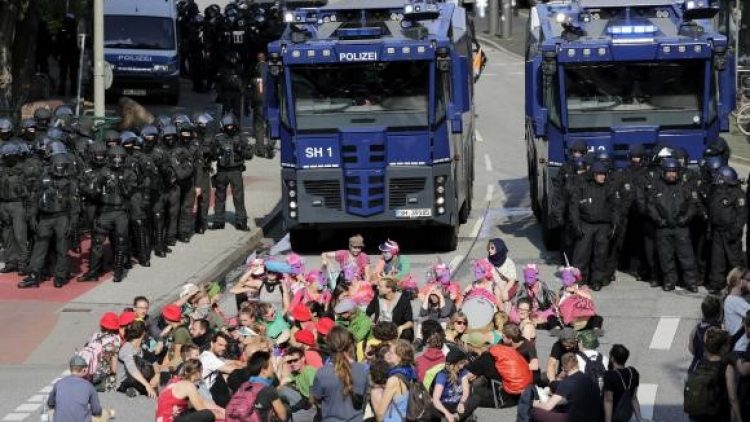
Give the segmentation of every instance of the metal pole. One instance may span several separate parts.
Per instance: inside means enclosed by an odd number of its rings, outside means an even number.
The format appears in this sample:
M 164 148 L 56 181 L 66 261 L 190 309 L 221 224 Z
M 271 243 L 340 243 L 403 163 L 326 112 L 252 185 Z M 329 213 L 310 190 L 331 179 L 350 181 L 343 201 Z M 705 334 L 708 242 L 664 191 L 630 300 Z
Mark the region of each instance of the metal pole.
M 86 33 L 79 33 L 78 35 L 80 43 L 79 48 L 79 60 L 77 80 L 78 84 L 77 85 L 76 106 L 75 113 L 78 118 L 80 115 L 82 100 L 81 92 L 82 88 L 82 82 L 84 61 L 85 51 L 85 43 Z
M 489 35 L 493 36 L 498 34 L 499 26 L 499 4 L 500 0 L 489 0 L 489 9 L 488 13 L 489 25 Z
M 513 14 L 512 11 L 512 0 L 502 0 L 502 38 L 512 38 L 512 32 L 511 27 Z
M 94 117 L 104 117 L 105 113 L 105 99 L 104 76 L 104 54 L 103 50 L 104 38 L 104 15 L 103 0 L 94 0 L 93 27 L 94 38 L 93 39 L 93 54 L 94 70 L 93 74 L 94 96 Z

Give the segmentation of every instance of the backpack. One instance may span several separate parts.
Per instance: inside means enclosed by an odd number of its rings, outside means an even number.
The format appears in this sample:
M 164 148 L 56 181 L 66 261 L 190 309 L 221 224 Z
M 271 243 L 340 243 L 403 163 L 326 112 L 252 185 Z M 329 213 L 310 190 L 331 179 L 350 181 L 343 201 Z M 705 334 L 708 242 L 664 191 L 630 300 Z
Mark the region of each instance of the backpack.
M 261 418 L 257 408 L 256 403 L 259 393 L 266 387 L 264 384 L 256 383 L 244 382 L 233 395 L 227 405 L 225 412 L 225 422 L 261 422 Z
M 440 363 L 427 370 L 424 377 L 423 381 L 423 385 L 429 392 L 431 394 L 434 388 L 434 382 L 437 375 L 440 372 L 445 368 L 445 363 Z
M 105 340 L 107 336 L 100 333 L 95 333 L 89 341 L 76 354 L 81 357 L 87 362 L 88 374 L 86 378 L 95 385 L 102 383 L 110 373 L 110 364 L 108 359 L 113 351 L 107 349 L 105 345 Z
M 720 362 L 703 361 L 697 367 L 693 373 L 689 375 L 684 390 L 684 412 L 693 417 L 714 416 L 720 411 L 722 401 L 720 384 L 721 380 L 720 372 L 723 366 Z
M 632 401 L 633 399 L 632 389 L 631 391 L 633 377 L 632 368 L 627 368 L 630 375 L 629 383 L 626 385 L 620 371 L 615 371 L 618 375 L 621 381 L 624 390 L 619 400 L 613 410 L 612 418 L 612 422 L 629 422 L 634 413 L 634 409 Z
M 601 352 L 597 352 L 596 358 L 592 359 L 582 352 L 578 352 L 578 355 L 586 362 L 585 371 L 584 373 L 599 385 L 599 381 L 603 379 L 606 369 L 603 363 L 603 356 Z
M 533 377 L 528 363 L 523 357 L 515 348 L 503 345 L 496 345 L 489 348 L 489 353 L 492 355 L 495 362 L 495 367 L 502 380 L 502 389 L 507 393 L 511 395 L 517 395 L 522 393 L 525 388 L 529 386 L 532 382 Z
M 404 422 L 420 421 L 430 419 L 435 414 L 434 407 L 431 396 L 427 391 L 422 383 L 412 381 L 401 375 L 396 375 L 406 384 L 408 391 L 408 397 L 406 414 L 404 415 L 395 407 Z

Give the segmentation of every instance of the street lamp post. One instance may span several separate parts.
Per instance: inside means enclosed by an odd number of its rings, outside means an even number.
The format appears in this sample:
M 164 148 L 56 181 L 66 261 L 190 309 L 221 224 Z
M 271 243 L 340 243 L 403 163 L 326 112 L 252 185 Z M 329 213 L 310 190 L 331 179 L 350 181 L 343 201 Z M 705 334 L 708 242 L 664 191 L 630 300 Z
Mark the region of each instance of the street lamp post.
M 104 58 L 104 21 L 104 15 L 103 0 L 93 0 L 94 9 L 93 18 L 93 62 L 94 112 L 95 117 L 104 117 L 105 113 Z

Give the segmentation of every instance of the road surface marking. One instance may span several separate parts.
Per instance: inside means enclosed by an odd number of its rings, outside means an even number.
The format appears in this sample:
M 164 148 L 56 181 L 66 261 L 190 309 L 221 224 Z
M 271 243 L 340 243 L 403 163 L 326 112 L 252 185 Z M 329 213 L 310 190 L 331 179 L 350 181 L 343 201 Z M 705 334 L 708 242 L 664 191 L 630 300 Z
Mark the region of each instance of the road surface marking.
M 470 238 L 475 238 L 478 236 L 483 224 L 484 219 L 478 219 L 474 224 L 470 233 Z
M 22 421 L 26 419 L 30 414 L 28 413 L 11 413 L 6 415 L 3 419 L 3 421 Z
M 462 260 L 462 256 L 461 255 L 457 255 L 453 257 L 449 264 L 449 267 L 452 273 L 454 272 L 461 261 Z
M 485 168 L 487 172 L 491 172 L 493 171 L 492 164 L 489 154 L 484 154 Z
M 488 184 L 487 187 L 485 198 L 486 201 L 488 202 L 492 201 L 492 198 L 494 190 L 494 185 L 492 184 Z
M 43 402 L 45 399 L 45 395 L 34 395 L 27 400 L 27 402 L 34 403 Z
M 679 326 L 680 318 L 672 317 L 660 317 L 649 348 L 653 350 L 670 350 L 675 335 Z
M 477 142 L 483 143 L 484 141 L 484 140 L 479 131 L 475 131 L 475 137 Z
M 49 394 L 52 390 L 53 389 L 52 385 L 49 385 L 39 390 L 39 393 L 45 394 Z
M 647 384 L 641 383 L 638 388 L 637 396 L 640 404 L 642 418 L 649 420 L 653 419 L 658 384 Z
M 41 403 L 24 403 L 17 407 L 14 411 L 15 412 L 33 412 L 37 410 L 43 404 Z

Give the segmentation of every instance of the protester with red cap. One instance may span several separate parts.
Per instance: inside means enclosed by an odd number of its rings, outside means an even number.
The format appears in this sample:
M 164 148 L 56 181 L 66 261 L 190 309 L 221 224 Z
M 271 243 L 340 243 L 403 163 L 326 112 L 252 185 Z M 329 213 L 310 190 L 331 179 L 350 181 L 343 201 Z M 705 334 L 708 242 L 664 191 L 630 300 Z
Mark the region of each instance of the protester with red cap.
M 295 343 L 304 351 L 304 356 L 307 364 L 317 369 L 323 366 L 323 360 L 321 354 L 316 348 L 316 340 L 315 335 L 311 330 L 303 329 L 296 332 L 294 336 Z
M 188 328 L 182 322 L 182 310 L 177 304 L 168 304 L 162 308 L 162 318 L 167 326 L 162 332 L 161 337 L 170 347 L 165 358 L 164 365 L 168 367 L 175 368 L 182 362 L 181 355 L 181 349 L 183 345 L 192 343 L 192 338 Z

